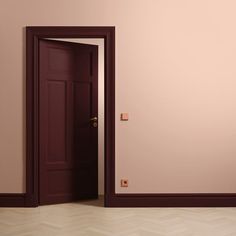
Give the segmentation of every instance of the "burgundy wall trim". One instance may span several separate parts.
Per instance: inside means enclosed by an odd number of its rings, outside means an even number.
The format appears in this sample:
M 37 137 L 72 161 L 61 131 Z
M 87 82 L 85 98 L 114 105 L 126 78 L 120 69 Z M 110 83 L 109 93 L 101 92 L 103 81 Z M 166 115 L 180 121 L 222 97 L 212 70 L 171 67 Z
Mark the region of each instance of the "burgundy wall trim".
M 202 193 L 180 194 L 176 194 L 171 194 L 115 194 L 109 198 L 110 207 L 236 207 L 236 194 L 226 193 Z
M 112 207 L 236 207 L 236 194 L 227 194 L 217 193 L 215 194 L 121 194 L 107 195 L 107 206 Z M 25 207 L 29 206 L 25 200 L 25 194 L 17 193 L 0 193 L 0 207 Z
M 25 205 L 25 195 L 24 193 L 20 194 L 22 193 L 0 193 L 0 207 L 24 207 Z

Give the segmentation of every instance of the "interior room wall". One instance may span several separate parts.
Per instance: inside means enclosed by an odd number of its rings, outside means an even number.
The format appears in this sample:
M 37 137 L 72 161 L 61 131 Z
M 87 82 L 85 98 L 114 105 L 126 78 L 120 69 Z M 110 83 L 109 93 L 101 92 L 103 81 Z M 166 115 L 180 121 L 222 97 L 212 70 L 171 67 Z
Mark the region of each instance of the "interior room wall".
M 102 0 L 98 1 L 70 0 L 43 0 L 39 1 L 25 0 L 20 1 L 0 0 L 0 76 L 1 80 L 0 95 L 0 193 L 20 193 L 25 191 L 25 31 L 24 26 L 116 26 L 116 193 L 123 193 L 217 193 L 229 193 L 236 192 L 235 178 L 236 152 L 236 79 L 236 51 L 235 14 L 236 2 L 229 0 L 200 0 L 196 1 L 180 0 L 128 0 Z M 119 119 L 120 112 L 129 112 L 130 120 L 122 123 Z M 120 178 L 129 178 L 129 188 L 120 188 Z

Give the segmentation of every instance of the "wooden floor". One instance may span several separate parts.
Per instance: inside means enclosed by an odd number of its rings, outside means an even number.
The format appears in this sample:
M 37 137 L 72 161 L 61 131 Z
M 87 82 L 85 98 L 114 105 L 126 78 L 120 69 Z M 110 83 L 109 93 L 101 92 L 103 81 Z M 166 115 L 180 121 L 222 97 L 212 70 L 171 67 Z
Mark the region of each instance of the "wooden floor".
M 36 208 L 0 208 L 0 236 L 84 236 L 148 236 L 161 236 L 165 235 L 176 236 L 236 236 L 236 208 L 103 208 L 101 199 L 96 201 L 90 201 L 78 203 L 63 204 L 47 206 L 43 206 Z

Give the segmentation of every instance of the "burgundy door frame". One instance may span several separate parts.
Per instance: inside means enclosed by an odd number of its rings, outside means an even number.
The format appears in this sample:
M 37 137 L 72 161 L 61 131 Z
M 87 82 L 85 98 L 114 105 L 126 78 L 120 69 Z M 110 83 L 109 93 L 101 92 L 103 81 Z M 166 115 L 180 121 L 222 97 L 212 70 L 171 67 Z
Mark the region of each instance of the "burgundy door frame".
M 105 130 L 104 134 L 105 154 L 105 164 L 104 168 L 105 172 L 105 202 L 105 206 L 111 206 L 110 201 L 111 196 L 115 196 L 115 27 L 92 27 L 60 26 L 51 26 L 47 27 L 41 26 L 33 26 L 29 27 L 26 27 L 26 137 L 26 183 L 25 206 L 33 207 L 39 205 L 39 170 L 39 115 L 39 79 L 38 75 L 39 65 L 39 48 L 38 46 L 40 38 L 104 38 L 105 54 L 105 76 L 104 80 L 105 90 L 104 98 L 105 110 Z

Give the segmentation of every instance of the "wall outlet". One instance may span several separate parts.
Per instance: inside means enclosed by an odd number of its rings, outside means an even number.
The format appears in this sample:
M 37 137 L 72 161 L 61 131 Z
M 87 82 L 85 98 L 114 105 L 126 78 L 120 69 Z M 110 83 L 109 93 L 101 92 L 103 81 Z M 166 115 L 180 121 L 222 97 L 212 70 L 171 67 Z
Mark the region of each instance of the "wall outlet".
M 121 179 L 121 187 L 128 187 L 128 179 Z

